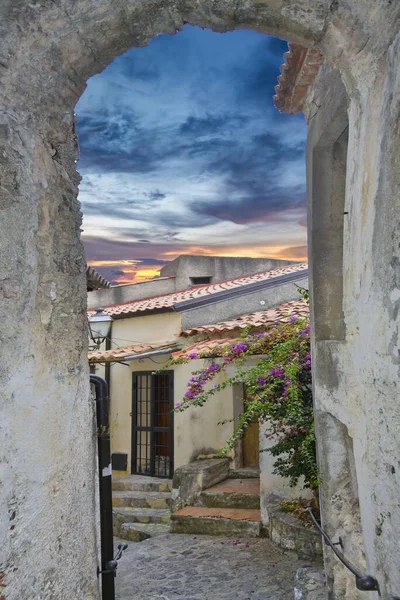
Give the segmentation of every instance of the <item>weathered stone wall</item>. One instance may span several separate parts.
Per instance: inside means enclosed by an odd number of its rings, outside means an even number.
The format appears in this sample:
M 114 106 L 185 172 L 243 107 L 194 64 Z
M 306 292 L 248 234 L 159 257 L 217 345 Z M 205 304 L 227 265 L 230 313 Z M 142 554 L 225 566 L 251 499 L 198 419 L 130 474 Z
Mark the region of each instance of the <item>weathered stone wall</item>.
M 313 363 L 319 460 L 323 482 L 321 493 L 323 524 L 332 538 L 342 537 L 345 555 L 362 570 L 377 577 L 384 599 L 400 594 L 400 573 L 398 556 L 394 550 L 400 531 L 400 512 L 398 508 L 400 451 L 398 432 L 400 428 L 398 332 L 399 322 L 399 210 L 400 199 L 399 154 L 400 78 L 394 67 L 399 60 L 400 40 L 398 36 L 386 54 L 367 66 L 362 52 L 353 59 L 352 69 L 355 79 L 347 84 L 347 94 L 341 85 L 339 75 L 324 65 L 308 104 L 309 133 L 308 158 L 310 250 L 313 336 Z M 357 592 L 353 576 L 326 549 L 326 566 L 331 600 L 365 598 L 365 592 Z
M 75 169 L 77 142 L 71 113 L 89 77 L 103 69 L 113 58 L 132 46 L 145 44 L 158 33 L 173 33 L 187 22 L 221 31 L 247 27 L 306 45 L 318 44 L 328 61 L 340 71 L 350 99 L 346 202 L 349 212 L 344 233 L 343 309 L 347 340 L 319 340 L 316 345 L 316 388 L 318 405 L 334 412 L 353 440 L 367 568 L 380 578 L 383 599 L 400 590 L 396 543 L 400 536 L 400 511 L 393 508 L 399 493 L 398 434 L 399 428 L 397 328 L 399 260 L 398 228 L 399 174 L 399 42 L 398 34 L 399 3 L 391 0 L 181 0 L 60 0 L 52 2 L 0 0 L 0 170 L 1 246 L 0 250 L 1 396 L 1 430 L 0 553 L 7 600 L 97 599 L 95 519 L 94 514 L 94 456 L 93 413 L 88 387 L 85 274 L 83 255 L 79 238 L 80 216 L 76 200 L 78 179 Z M 329 93 L 316 100 L 316 108 L 329 99 Z M 311 256 L 317 265 L 325 256 Z

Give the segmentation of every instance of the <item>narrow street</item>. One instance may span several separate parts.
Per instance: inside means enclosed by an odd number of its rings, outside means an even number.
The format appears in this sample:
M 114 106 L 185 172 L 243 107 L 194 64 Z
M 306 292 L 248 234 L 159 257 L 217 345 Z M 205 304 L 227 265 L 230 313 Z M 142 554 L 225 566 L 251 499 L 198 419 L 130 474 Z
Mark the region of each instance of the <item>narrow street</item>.
M 297 568 L 311 563 L 298 559 L 294 553 L 289 552 L 285 553 L 267 539 L 238 539 L 180 534 L 166 534 L 137 543 L 130 543 L 119 564 L 116 582 L 116 600 L 291 600 L 293 596 L 294 577 Z

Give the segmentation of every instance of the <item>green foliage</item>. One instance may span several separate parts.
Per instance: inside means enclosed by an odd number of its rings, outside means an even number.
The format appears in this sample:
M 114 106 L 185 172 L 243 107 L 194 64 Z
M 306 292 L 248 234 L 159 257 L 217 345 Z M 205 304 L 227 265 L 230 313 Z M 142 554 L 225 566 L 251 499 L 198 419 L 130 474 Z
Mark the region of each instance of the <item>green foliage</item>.
M 246 390 L 246 400 L 244 410 L 238 419 L 233 433 L 221 451 L 222 455 L 228 453 L 242 437 L 249 424 L 255 420 L 264 421 L 267 426 L 266 437 L 271 439 L 273 445 L 266 450 L 276 458 L 273 472 L 289 479 L 290 485 L 295 486 L 302 476 L 304 480 L 304 487 L 316 490 L 319 483 L 316 461 L 316 452 L 314 430 L 309 326 L 308 318 L 299 318 L 292 316 L 282 323 L 273 326 L 261 333 L 244 332 L 241 341 L 233 341 L 221 350 L 189 355 L 171 362 L 175 364 L 198 358 L 208 358 L 213 360 L 207 366 L 193 374 L 188 384 L 188 389 L 181 403 L 176 404 L 176 410 L 182 411 L 191 406 L 203 406 L 213 395 L 230 386 L 243 382 Z M 232 363 L 238 366 L 235 375 L 212 387 L 205 385 L 212 382 L 218 373 L 222 372 Z M 246 357 L 260 355 L 256 365 L 246 367 Z M 304 297 L 309 293 L 304 289 Z

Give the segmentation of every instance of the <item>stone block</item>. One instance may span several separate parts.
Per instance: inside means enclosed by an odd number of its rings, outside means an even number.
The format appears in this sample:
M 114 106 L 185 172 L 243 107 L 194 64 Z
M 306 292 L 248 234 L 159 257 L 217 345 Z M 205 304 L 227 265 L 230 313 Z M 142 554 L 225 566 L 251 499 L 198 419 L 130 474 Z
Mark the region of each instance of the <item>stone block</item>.
M 183 517 L 172 515 L 171 528 L 171 533 L 207 535 L 226 537 L 260 537 L 261 534 L 260 521 L 234 520 L 222 518 L 206 518 L 191 516 L 192 517 L 185 516 Z
M 123 491 L 114 491 L 112 501 L 114 507 L 150 508 L 155 509 L 168 509 L 170 502 L 170 493 Z
M 226 479 L 229 473 L 229 459 L 222 458 L 220 459 L 213 459 L 199 460 L 176 469 L 173 480 L 173 488 L 172 492 L 173 504 L 173 511 L 183 506 L 194 503 L 202 491 Z
M 306 526 L 298 519 L 294 515 L 282 512 L 279 507 L 280 499 L 276 496 L 272 496 L 267 504 L 269 517 L 268 531 L 270 539 L 280 547 L 284 549 L 295 551 L 300 558 L 312 560 L 311 559 L 322 556 L 322 539 L 319 533 L 312 528 Z

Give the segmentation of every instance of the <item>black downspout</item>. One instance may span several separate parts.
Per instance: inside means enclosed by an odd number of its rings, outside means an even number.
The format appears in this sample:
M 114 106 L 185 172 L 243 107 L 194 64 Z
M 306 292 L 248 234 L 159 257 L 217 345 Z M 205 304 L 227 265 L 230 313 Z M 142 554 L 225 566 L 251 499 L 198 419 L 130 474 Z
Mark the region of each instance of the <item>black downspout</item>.
M 106 381 L 102 378 L 96 375 L 90 375 L 90 382 L 95 386 L 96 394 L 97 431 L 98 445 L 99 475 L 100 530 L 101 532 L 101 570 L 97 571 L 102 574 L 102 600 L 115 600 L 115 587 L 114 580 L 116 572 L 116 563 L 114 559 L 113 532 L 112 497 L 112 479 L 110 449 L 109 416 L 109 408 L 108 387 Z
M 108 387 L 108 392 L 110 396 L 111 394 L 111 365 L 110 361 L 105 363 L 104 373 L 104 377 Z M 112 326 L 108 335 L 108 336 L 105 341 L 105 350 L 110 350 L 112 347 Z

